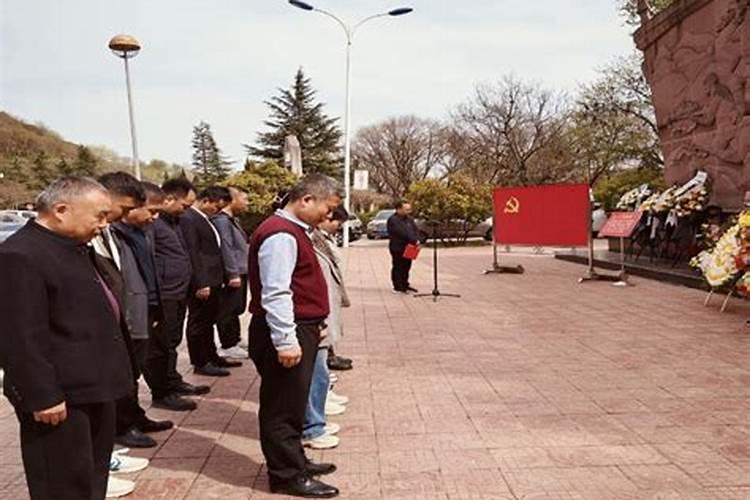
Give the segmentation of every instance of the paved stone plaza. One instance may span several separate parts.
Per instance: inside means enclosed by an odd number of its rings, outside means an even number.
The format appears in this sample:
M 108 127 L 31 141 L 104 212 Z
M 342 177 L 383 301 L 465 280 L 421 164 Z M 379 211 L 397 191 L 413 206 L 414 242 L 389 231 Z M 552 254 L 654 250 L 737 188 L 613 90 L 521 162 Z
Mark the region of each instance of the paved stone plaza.
M 333 420 L 343 425 L 339 449 L 309 454 L 316 460 L 333 460 L 340 469 L 329 481 L 341 488 L 344 499 L 484 500 L 507 499 L 545 500 L 750 499 L 750 330 L 744 326 L 750 307 L 736 301 L 723 316 L 716 307 L 704 308 L 702 292 L 641 280 L 635 288 L 619 289 L 604 283 L 576 284 L 584 268 L 540 256 L 502 257 L 509 263 L 525 265 L 526 275 L 484 276 L 480 273 L 490 262 L 490 248 L 454 249 L 443 252 L 441 289 L 464 297 L 434 302 L 390 293 L 389 260 L 385 247 L 368 245 L 350 250 L 348 275 L 353 307 L 346 312 L 346 337 L 339 352 L 355 359 L 355 370 L 341 374 L 337 391 L 352 398 L 347 414 Z M 172 418 L 179 424 L 175 431 L 155 436 L 161 446 L 138 454 L 153 459 L 150 467 L 135 477 L 138 486 L 132 499 L 250 500 L 285 498 L 269 494 L 257 434 L 257 378 L 250 362 L 226 379 L 189 378 L 214 385 L 211 394 L 200 401 L 198 410 L 187 415 L 152 410 L 151 416 Z M 16 421 L 6 400 L 0 403 L 0 499 L 18 500 L 27 498 L 19 452 Z M 431 288 L 430 254 L 425 254 L 413 270 L 413 284 L 426 291 Z

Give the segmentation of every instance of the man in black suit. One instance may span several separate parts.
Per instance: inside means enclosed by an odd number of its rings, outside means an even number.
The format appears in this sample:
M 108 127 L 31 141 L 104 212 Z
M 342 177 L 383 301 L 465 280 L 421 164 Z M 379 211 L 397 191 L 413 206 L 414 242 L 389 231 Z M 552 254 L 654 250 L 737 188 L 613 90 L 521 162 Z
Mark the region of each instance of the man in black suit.
M 224 281 L 224 272 L 222 260 L 220 235 L 208 219 L 230 204 L 232 199 L 229 189 L 224 187 L 212 186 L 199 193 L 196 203 L 184 213 L 180 220 L 180 226 L 192 266 L 192 273 L 188 306 L 187 338 L 189 355 L 196 373 L 209 376 L 228 376 L 229 372 L 224 368 L 242 366 L 241 362 L 225 360 L 218 355 L 214 339 L 214 325 L 218 322 L 221 289 Z
M 5 370 L 4 393 L 13 404 L 19 421 L 22 454 L 30 496 L 34 500 L 99 500 L 105 497 L 115 430 L 115 400 L 127 395 L 132 386 L 130 365 L 120 326 L 122 312 L 113 294 L 95 268 L 93 252 L 86 244 L 106 227 L 111 201 L 105 188 L 91 178 L 67 177 L 53 183 L 38 198 L 38 218 L 30 221 L 0 247 L 0 314 L 3 324 L 0 334 L 0 366 Z
M 419 291 L 410 285 L 409 278 L 412 260 L 404 258 L 403 255 L 408 244 L 419 244 L 419 233 L 415 222 L 411 216 L 412 209 L 410 204 L 406 202 L 398 202 L 395 207 L 396 211 L 387 221 L 387 229 L 389 237 L 389 249 L 392 259 L 391 279 L 394 292 L 401 293 L 416 292 Z

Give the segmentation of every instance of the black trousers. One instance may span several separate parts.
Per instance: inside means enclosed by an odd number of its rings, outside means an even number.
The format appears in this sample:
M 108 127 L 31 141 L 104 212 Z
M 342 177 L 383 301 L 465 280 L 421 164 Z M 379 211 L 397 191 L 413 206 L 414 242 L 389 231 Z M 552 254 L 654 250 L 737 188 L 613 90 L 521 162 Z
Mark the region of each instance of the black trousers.
M 222 348 L 228 349 L 239 344 L 241 339 L 241 334 L 240 317 L 245 311 L 247 307 L 247 274 L 240 277 L 242 282 L 240 288 L 234 288 L 226 286 L 222 289 L 220 302 L 219 319 L 217 324 L 218 332 Z
M 125 433 L 146 419 L 146 412 L 140 405 L 138 395 L 138 380 L 144 367 L 149 345 L 149 339 L 131 339 L 130 342 L 133 361 L 133 386 L 128 396 L 126 396 L 116 401 L 116 435 L 119 436 Z
M 403 258 L 403 252 L 396 252 L 391 250 L 392 262 L 391 278 L 394 290 L 401 291 L 405 291 L 410 286 L 409 279 L 409 275 L 412 264 L 412 260 Z
M 187 307 L 187 299 L 166 299 L 162 298 L 162 320 L 158 328 L 153 331 L 147 363 L 150 371 L 155 374 L 166 372 L 166 382 L 155 380 L 152 389 L 153 396 L 157 399 L 164 396 L 165 385 L 167 394 L 175 387 L 182 383 L 183 379 L 177 370 L 177 361 L 178 357 L 177 350 L 182 341 Z
M 192 295 L 188 301 L 188 316 L 186 333 L 191 364 L 197 367 L 201 367 L 210 362 L 217 360 L 218 356 L 214 339 L 214 327 L 218 321 L 221 287 L 212 287 L 209 298 L 205 300 L 201 300 Z
M 87 405 L 71 405 L 67 407 L 67 420 L 56 427 L 34 421 L 32 414 L 17 414 L 20 426 L 21 451 L 31 500 L 101 500 L 105 498 L 109 469 L 110 458 L 113 448 L 115 418 L 113 402 Z
M 261 377 L 259 408 L 260 440 L 263 453 L 266 460 L 270 482 L 276 483 L 291 480 L 304 473 L 306 460 L 301 441 L 306 409 L 316 354 L 318 349 L 321 322 L 314 322 L 310 324 L 298 324 L 297 336 L 302 352 L 302 361 L 293 368 L 285 368 L 278 362 L 277 353 L 270 339 L 270 330 L 264 318 L 257 315 L 252 318 L 250 326 L 250 354 Z
M 147 352 L 144 355 L 142 370 L 146 381 L 152 393 L 153 399 L 161 399 L 169 394 L 169 379 L 170 343 L 166 333 L 164 333 L 165 325 L 163 310 L 160 308 L 150 313 L 149 324 L 149 335 Z M 178 345 L 181 338 L 181 329 L 184 318 L 184 312 L 183 317 L 180 323 L 180 336 L 178 339 Z M 176 345 L 174 359 L 176 372 Z

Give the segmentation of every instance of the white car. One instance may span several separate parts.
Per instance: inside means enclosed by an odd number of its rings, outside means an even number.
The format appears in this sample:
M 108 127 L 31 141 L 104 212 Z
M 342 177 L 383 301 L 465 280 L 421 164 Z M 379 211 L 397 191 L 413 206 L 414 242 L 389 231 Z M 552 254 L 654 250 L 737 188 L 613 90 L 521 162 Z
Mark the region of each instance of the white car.
M 9 211 L 0 211 L 0 243 L 4 242 L 8 238 L 26 224 L 28 220 L 22 216 L 14 213 L 9 213 Z

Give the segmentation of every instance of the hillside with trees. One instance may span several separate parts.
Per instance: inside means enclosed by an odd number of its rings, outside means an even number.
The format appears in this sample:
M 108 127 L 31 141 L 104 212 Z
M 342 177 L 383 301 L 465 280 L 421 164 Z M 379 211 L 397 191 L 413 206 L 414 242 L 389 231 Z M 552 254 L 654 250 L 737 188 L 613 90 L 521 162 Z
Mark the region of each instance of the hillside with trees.
M 0 207 L 11 207 L 33 201 L 38 193 L 58 177 L 72 174 L 95 176 L 103 173 L 120 170 L 131 171 L 130 159 L 123 157 L 103 146 L 86 146 L 67 141 L 58 134 L 41 124 L 31 124 L 0 110 Z M 166 177 L 178 174 L 182 170 L 181 166 L 157 160 L 142 164 L 143 179 L 161 183 Z

